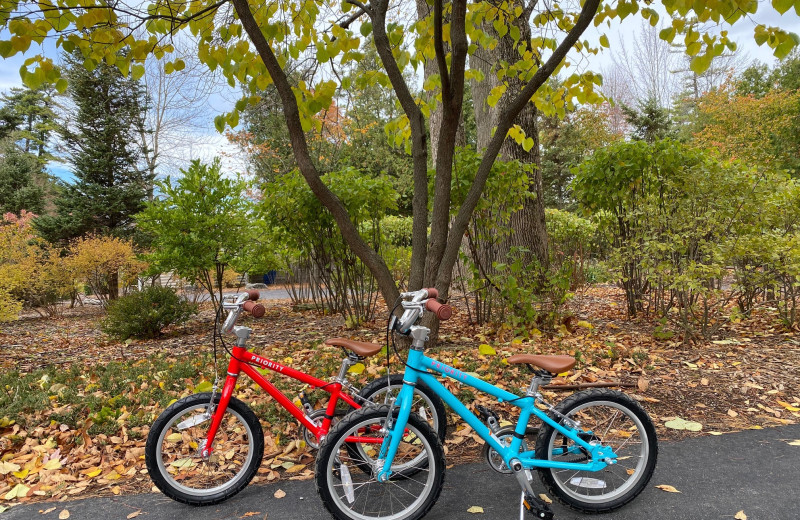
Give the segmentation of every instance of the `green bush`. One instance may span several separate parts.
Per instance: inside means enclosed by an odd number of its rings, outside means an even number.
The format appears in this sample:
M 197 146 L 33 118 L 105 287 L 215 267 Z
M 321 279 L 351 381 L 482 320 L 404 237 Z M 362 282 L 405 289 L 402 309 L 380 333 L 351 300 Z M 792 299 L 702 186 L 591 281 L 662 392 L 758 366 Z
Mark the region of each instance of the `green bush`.
M 193 315 L 197 313 L 197 307 L 181 299 L 172 289 L 158 286 L 153 286 L 126 296 L 111 302 L 108 308 L 108 316 L 101 324 L 103 331 L 113 337 L 123 340 L 130 338 L 152 338 L 158 336 L 164 328 L 172 324 L 179 324 L 186 321 Z

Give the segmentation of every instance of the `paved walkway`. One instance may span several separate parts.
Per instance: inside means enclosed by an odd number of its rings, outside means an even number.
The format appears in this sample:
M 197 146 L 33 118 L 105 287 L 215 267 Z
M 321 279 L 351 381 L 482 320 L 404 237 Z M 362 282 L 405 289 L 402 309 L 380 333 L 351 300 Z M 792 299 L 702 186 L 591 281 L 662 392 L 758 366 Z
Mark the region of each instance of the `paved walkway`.
M 750 520 L 800 520 L 800 446 L 789 446 L 788 441 L 800 439 L 800 425 L 760 430 L 754 430 L 720 436 L 703 436 L 683 441 L 661 444 L 658 466 L 650 485 L 633 503 L 614 513 L 595 516 L 582 515 L 555 504 L 556 520 L 594 519 L 601 520 L 731 520 L 742 509 Z M 196 520 L 232 520 L 236 519 L 273 520 L 318 520 L 331 518 L 316 495 L 313 481 L 290 481 L 272 485 L 252 485 L 225 503 L 207 508 L 197 508 L 178 504 L 159 494 L 87 499 L 61 503 L 40 503 L 16 507 L 0 515 L 0 520 L 55 519 L 64 507 L 70 511 L 70 520 L 92 519 L 123 520 L 131 513 L 141 511 L 136 519 L 157 520 L 187 519 Z M 467 519 L 471 520 L 518 519 L 519 491 L 514 477 L 496 474 L 484 464 L 470 464 L 447 469 L 443 493 L 425 520 Z M 658 484 L 670 484 L 682 493 L 668 493 L 655 488 Z M 469 506 L 483 506 L 484 514 L 467 514 Z M 278 500 L 272 496 L 277 489 L 285 491 L 286 497 Z M 39 511 L 56 505 L 55 511 L 43 516 Z M 537 479 L 535 489 L 542 490 Z

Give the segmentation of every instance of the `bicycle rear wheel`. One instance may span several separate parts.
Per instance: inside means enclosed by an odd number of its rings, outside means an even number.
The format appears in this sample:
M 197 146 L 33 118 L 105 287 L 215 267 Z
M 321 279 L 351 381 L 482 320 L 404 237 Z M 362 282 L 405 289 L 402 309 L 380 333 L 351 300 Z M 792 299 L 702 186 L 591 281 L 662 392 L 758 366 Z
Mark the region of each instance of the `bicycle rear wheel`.
M 581 437 L 590 444 L 597 443 L 611 447 L 617 455 L 617 462 L 599 471 L 577 471 L 572 469 L 540 468 L 539 475 L 546 488 L 563 503 L 577 510 L 592 513 L 608 512 L 623 506 L 635 498 L 649 482 L 656 465 L 658 448 L 655 429 L 650 418 L 637 402 L 621 392 L 608 390 L 589 390 L 574 394 L 555 407 L 558 412 L 580 423 Z M 563 462 L 587 462 L 591 460 L 589 453 L 564 435 L 545 423 L 538 436 L 535 451 L 537 458 Z M 554 420 L 559 421 L 553 413 Z
M 425 515 L 437 500 L 442 488 L 445 470 L 444 451 L 436 434 L 424 420 L 412 413 L 409 418 L 404 436 L 391 467 L 400 471 L 386 482 L 378 482 L 376 478 L 377 464 L 371 461 L 376 459 L 381 445 L 377 443 L 348 443 L 347 438 L 352 436 L 367 439 L 383 438 L 387 433 L 383 427 L 392 407 L 383 405 L 376 407 L 366 407 L 349 414 L 334 427 L 323 442 L 317 457 L 315 479 L 317 490 L 327 510 L 338 520 L 416 520 Z M 354 457 L 351 444 L 363 444 L 362 448 L 356 451 L 367 453 L 373 458 L 368 462 L 358 456 Z M 417 468 L 412 472 L 401 470 L 412 464 L 420 464 L 412 461 L 423 461 L 425 467 Z

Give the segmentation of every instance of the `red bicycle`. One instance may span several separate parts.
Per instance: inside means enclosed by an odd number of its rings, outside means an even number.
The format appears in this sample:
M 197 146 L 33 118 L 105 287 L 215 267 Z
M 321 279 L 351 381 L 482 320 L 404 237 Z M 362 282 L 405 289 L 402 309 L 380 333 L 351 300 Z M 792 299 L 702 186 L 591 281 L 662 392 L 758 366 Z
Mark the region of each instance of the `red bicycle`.
M 229 311 L 224 323 L 219 328 L 219 313 L 215 325 L 215 346 L 217 335 L 234 334 L 237 338 L 230 354 L 225 382 L 220 393 L 216 380 L 212 392 L 198 393 L 179 400 L 163 411 L 151 427 L 146 443 L 145 457 L 147 469 L 153 482 L 167 496 L 177 501 L 194 505 L 210 505 L 222 502 L 242 490 L 252 480 L 262 461 L 264 446 L 263 432 L 258 418 L 248 406 L 233 395 L 239 375 L 245 373 L 288 411 L 302 424 L 304 439 L 315 449 L 328 433 L 337 414 L 337 405 L 341 399 L 352 409 L 391 402 L 403 386 L 403 374 L 393 374 L 375 380 L 359 391 L 347 379 L 348 370 L 353 365 L 381 351 L 381 345 L 336 338 L 327 340 L 326 345 L 341 347 L 346 354 L 337 375 L 328 382 L 248 351 L 245 345 L 253 329 L 235 324 L 243 310 L 258 318 L 264 315 L 265 308 L 254 301 L 260 297 L 257 290 L 224 297 L 221 309 Z M 315 410 L 302 392 L 301 397 L 302 409 L 257 371 L 256 367 L 273 371 L 329 393 L 330 397 L 326 407 Z M 442 400 L 424 384 L 415 388 L 415 410 L 429 422 L 443 441 L 446 433 L 446 417 Z M 365 449 L 362 436 L 357 443 L 353 443 L 354 455 L 369 463 L 374 450 Z M 428 290 L 435 297 L 435 289 Z

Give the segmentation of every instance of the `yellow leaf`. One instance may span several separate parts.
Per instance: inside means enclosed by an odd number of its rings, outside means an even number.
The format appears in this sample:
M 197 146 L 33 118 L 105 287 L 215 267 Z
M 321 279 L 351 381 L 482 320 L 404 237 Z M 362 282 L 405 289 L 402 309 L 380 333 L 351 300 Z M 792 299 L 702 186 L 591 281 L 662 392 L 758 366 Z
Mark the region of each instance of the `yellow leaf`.
M 90 470 L 85 473 L 86 477 L 93 478 L 97 476 L 102 472 L 102 468 L 97 467 L 96 469 Z
M 584 320 L 581 320 L 576 323 L 577 328 L 578 327 L 582 327 L 588 329 L 593 329 L 594 327 L 589 322 Z
M 20 471 L 16 471 L 12 473 L 14 476 L 20 479 L 25 479 L 29 473 L 29 469 L 25 468 L 27 469 L 23 469 Z
M 168 442 L 175 443 L 181 441 L 182 437 L 183 436 L 179 433 L 174 433 L 167 436 L 166 439 Z
M 742 509 L 733 517 L 737 520 L 747 520 L 748 517 L 747 516 Z
M 7 500 L 12 500 L 16 498 L 21 498 L 26 496 L 30 489 L 29 487 L 22 484 L 17 484 L 3 497 Z
M 797 440 L 789 441 L 786 443 L 791 446 L 800 446 L 800 439 Z
M 364 372 L 365 366 L 361 363 L 356 363 L 355 365 L 351 366 L 348 370 L 349 373 L 360 374 Z
M 794 412 L 796 412 L 800 411 L 800 408 L 793 406 L 790 404 L 786 402 L 778 400 L 777 403 L 779 404 L 789 411 Z
M 58 469 L 62 467 L 62 462 L 58 459 L 51 459 L 42 466 L 44 470 L 53 470 Z
M 482 507 L 478 506 L 472 506 L 466 510 L 468 511 L 466 512 L 475 514 L 480 513 L 484 513 L 484 511 Z
M 485 355 L 496 355 L 497 353 L 495 349 L 489 345 L 487 344 L 482 344 L 479 346 L 479 350 L 480 354 Z
M 134 518 L 140 515 L 141 511 L 140 510 L 138 511 L 133 512 L 129 514 L 128 514 L 126 518 L 129 520 Z
M 170 466 L 183 469 L 188 468 L 194 467 L 195 465 L 194 461 L 190 458 L 185 458 L 179 459 L 170 463 Z M 119 478 L 118 474 L 115 478 Z M 106 478 L 110 478 L 108 475 Z M 112 472 L 115 473 L 117 472 Z
M 543 493 L 541 493 L 540 495 L 539 493 L 539 498 L 543 501 L 548 504 L 552 504 L 553 503 L 552 499 L 549 498 L 549 496 Z
M 279 489 L 274 493 L 274 497 L 280 499 L 280 498 L 284 498 L 286 496 L 286 492 L 280 489 Z
M 70 514 L 68 510 L 66 509 L 65 509 L 61 511 L 58 516 L 59 520 L 65 520 L 69 518 L 70 518 Z
M 655 487 L 664 491 L 674 493 L 681 493 L 676 488 L 670 485 L 657 485 Z

